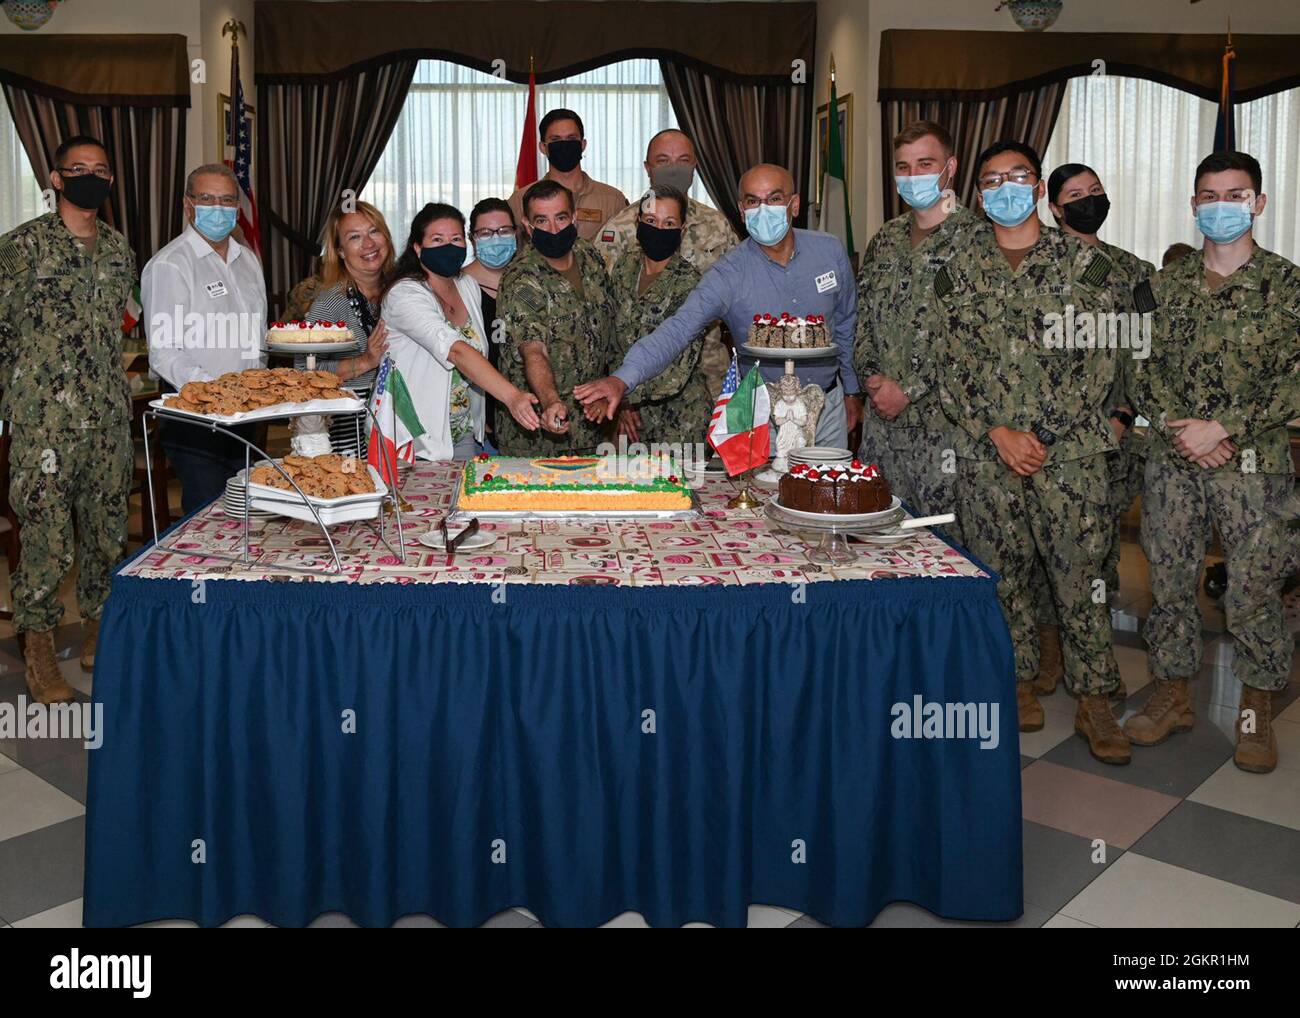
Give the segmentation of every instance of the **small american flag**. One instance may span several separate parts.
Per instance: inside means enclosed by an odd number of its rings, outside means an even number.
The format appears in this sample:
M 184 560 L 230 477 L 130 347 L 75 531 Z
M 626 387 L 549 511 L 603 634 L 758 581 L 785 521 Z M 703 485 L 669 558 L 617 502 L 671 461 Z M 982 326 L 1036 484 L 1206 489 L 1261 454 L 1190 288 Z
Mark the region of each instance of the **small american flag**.
M 244 93 L 239 72 L 239 50 L 237 39 L 232 48 L 231 75 L 231 103 L 226 128 L 225 164 L 233 170 L 239 183 L 240 197 L 238 224 L 247 245 L 261 258 L 260 230 L 256 205 L 251 184 L 252 138 L 249 120 L 245 115 Z

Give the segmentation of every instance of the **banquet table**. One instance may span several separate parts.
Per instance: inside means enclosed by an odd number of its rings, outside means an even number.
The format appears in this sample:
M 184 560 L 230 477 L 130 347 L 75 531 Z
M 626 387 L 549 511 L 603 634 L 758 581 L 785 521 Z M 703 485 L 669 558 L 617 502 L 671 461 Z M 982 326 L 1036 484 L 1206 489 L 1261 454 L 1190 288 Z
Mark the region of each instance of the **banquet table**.
M 287 572 L 285 566 L 322 565 L 328 551 L 314 526 L 280 517 L 251 523 L 251 565 L 204 557 L 240 549 L 244 524 L 214 503 L 172 527 L 168 551 L 148 546 L 118 568 L 101 625 L 92 699 L 102 706 L 102 745 L 90 752 L 83 920 L 87 926 L 117 926 L 175 917 L 211 927 L 246 912 L 288 927 L 334 911 L 370 927 L 422 912 L 449 926 L 473 926 L 512 906 L 530 909 L 547 926 L 594 926 L 632 909 L 655 926 L 692 922 L 744 927 L 750 903 L 792 908 L 832 925 L 863 926 L 891 901 L 911 901 L 949 919 L 1010 920 L 1022 913 L 1020 780 L 1012 649 L 991 573 L 939 534 L 927 530 L 894 547 L 855 543 L 850 565 L 814 565 L 803 537 L 774 527 L 759 510 L 726 507 L 737 486 L 724 478 L 702 483 L 697 520 L 484 521 L 496 544 L 450 557 L 416 540 L 446 513 L 460 469 L 456 463 L 418 463 L 403 480 L 405 564 L 360 523 L 331 529 L 346 568 L 341 576 Z M 976 704 L 992 721 L 984 736 L 933 721 L 933 706 L 951 721 Z

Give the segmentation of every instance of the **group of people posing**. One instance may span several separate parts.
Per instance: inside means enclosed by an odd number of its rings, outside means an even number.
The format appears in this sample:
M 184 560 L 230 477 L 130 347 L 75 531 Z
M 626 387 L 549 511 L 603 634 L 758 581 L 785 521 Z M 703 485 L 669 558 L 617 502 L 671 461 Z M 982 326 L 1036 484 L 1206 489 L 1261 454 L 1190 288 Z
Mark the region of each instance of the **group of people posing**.
M 425 205 L 397 247 L 380 211 L 363 202 L 337 208 L 326 222 L 317 274 L 291 294 L 289 317 L 347 323 L 357 341 L 352 353 L 321 364 L 365 397 L 385 357 L 401 370 L 420 423 L 415 452 L 425 460 L 466 459 L 488 446 L 510 456 L 591 453 L 615 434 L 662 445 L 703 443 L 720 381 L 756 314 L 823 315 L 833 342 L 824 358 L 797 362 L 799 380 L 825 392 L 815 442 L 842 448 L 861 422 L 861 455 L 881 464 L 897 492 L 920 514 L 957 510 L 956 537 L 993 569 L 1014 644 L 1020 729 L 1042 727 L 1041 697 L 1063 682 L 1077 699 L 1076 726 L 1099 759 L 1116 764 L 1196 723 L 1188 682 L 1200 670 L 1201 622 L 1195 591 L 1212 530 L 1217 528 L 1227 565 L 1226 613 L 1243 690 L 1235 762 L 1253 772 L 1276 766 L 1271 695 L 1286 684 L 1293 645 L 1282 622 L 1281 581 L 1296 563 L 1283 521 L 1293 479 L 1286 422 L 1299 414 L 1300 276 L 1292 263 L 1255 245 L 1251 223 L 1265 208 L 1259 163 L 1246 153 L 1215 153 L 1199 165 L 1188 208 L 1205 242 L 1169 251 L 1162 271 L 1097 238 L 1110 206 L 1103 182 L 1089 167 L 1070 163 L 1044 177 L 1038 154 L 1018 141 L 995 142 L 976 158 L 974 209 L 955 200 L 958 164 L 951 135 L 935 122 L 911 124 L 893 140 L 895 183 L 908 209 L 874 235 L 856 275 L 839 238 L 793 227 L 802 199 L 788 170 L 762 163 L 743 174 L 735 198 L 747 237 L 740 241 L 725 215 L 688 197 L 697 162 L 692 141 L 678 129 L 657 133 L 646 150 L 647 191 L 635 204 L 583 172 L 584 128 L 576 112 L 551 110 L 538 127 L 547 176 L 510 196 L 481 199 L 467 217 L 447 203 Z M 16 628 L 27 634 L 28 686 L 45 703 L 72 697 L 52 655 L 58 584 L 71 562 L 71 519 L 81 531 L 79 601 L 89 627 L 82 662 L 93 668 L 95 626 L 124 537 L 131 456 L 118 324 L 135 272 L 123 238 L 95 217 L 113 179 L 102 144 L 80 137 L 61 146 L 52 178 L 60 207 L 0 239 L 0 323 L 4 369 L 3 418 L 13 423 L 12 492 L 23 527 L 23 560 L 13 582 Z M 239 186 L 225 165 L 205 165 L 190 173 L 184 194 L 186 229 L 146 264 L 140 282 L 151 370 L 169 388 L 266 363 L 265 350 L 185 339 L 176 316 L 235 313 L 265 324 L 268 303 L 260 264 L 234 236 Z M 1124 695 L 1111 643 L 1107 592 L 1117 589 L 1118 519 L 1138 494 L 1154 604 L 1145 630 L 1154 687 L 1143 708 L 1120 728 L 1110 702 Z M 190 512 L 216 497 L 244 462 L 244 446 L 212 431 L 165 424 L 162 442 Z M 359 422 L 338 417 L 331 432 L 336 451 L 358 452 Z M 1059 228 L 1045 228 L 1035 211 L 1045 195 Z M 50 448 L 60 466 L 52 475 L 37 460 Z M 785 371 L 778 362 L 760 365 L 769 382 Z

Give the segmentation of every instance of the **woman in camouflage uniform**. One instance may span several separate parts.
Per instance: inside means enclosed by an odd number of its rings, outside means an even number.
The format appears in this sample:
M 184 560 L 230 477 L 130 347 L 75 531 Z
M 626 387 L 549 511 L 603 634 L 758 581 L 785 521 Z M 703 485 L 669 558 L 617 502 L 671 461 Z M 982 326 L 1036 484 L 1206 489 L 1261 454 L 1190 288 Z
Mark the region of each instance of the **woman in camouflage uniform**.
M 681 256 L 679 249 L 688 206 L 685 194 L 671 186 L 653 186 L 641 200 L 637 225 L 638 247 L 622 253 L 609 270 L 616 304 L 615 330 L 616 348 L 620 355 L 678 311 L 700 279 L 701 273 Z M 704 337 L 703 331 L 662 374 L 638 389 L 639 401 L 619 413 L 620 434 L 635 442 L 687 445 L 705 441 L 713 402 L 700 366 Z

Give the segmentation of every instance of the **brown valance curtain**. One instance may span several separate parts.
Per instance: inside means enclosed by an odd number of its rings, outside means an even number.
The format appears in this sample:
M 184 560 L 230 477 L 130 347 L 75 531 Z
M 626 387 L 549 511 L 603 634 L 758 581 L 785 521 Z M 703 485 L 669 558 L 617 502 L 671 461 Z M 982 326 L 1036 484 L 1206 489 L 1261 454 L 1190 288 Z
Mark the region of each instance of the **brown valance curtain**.
M 0 81 L 68 102 L 103 106 L 190 107 L 189 63 L 186 37 L 179 35 L 126 35 L 42 34 L 0 35 Z
M 281 315 L 291 288 L 314 271 L 314 260 L 320 251 L 322 231 L 331 209 L 348 198 L 358 196 L 376 167 L 403 107 L 418 61 L 413 57 L 359 71 L 341 79 L 298 83 L 263 83 L 259 74 L 258 97 L 260 112 L 258 127 L 259 172 L 257 189 L 263 232 L 263 257 L 272 315 Z M 404 224 L 392 224 L 393 231 L 400 233 Z
M 669 58 L 736 78 L 771 77 L 791 81 L 794 60 L 803 59 L 810 71 L 816 33 L 816 3 L 702 3 L 668 0 L 499 0 L 486 4 L 472 0 L 449 0 L 433 4 L 396 0 L 318 3 L 305 0 L 262 0 L 256 6 L 256 66 L 259 81 L 343 75 L 362 66 L 407 56 L 452 60 L 493 74 L 502 69 L 509 80 L 526 82 L 531 58 L 540 83 L 558 80 L 613 61 L 636 57 Z
M 187 49 L 184 36 L 0 36 L 0 80 L 17 132 L 39 184 L 47 188 L 56 148 L 67 138 L 85 133 L 105 143 L 116 178 L 107 207 L 100 215 L 125 236 L 135 254 L 138 272 L 153 254 L 181 231 L 187 108 L 190 104 Z
M 1097 73 L 1144 78 L 1176 87 L 1213 101 L 1218 99 L 1225 36 L 1219 34 L 974 32 L 939 30 L 886 30 L 880 35 L 879 98 L 882 102 L 903 99 L 988 99 L 1018 94 L 1045 84 Z M 1246 102 L 1300 85 L 1300 36 L 1233 34 L 1236 101 Z
M 757 163 L 768 162 L 787 167 L 794 176 L 797 190 L 804 193 L 810 171 L 812 90 L 806 85 L 794 85 L 787 79 L 783 84 L 757 85 L 738 83 L 687 65 L 663 59 L 661 65 L 664 82 L 681 128 L 692 138 L 697 148 L 699 174 L 715 206 L 726 215 L 739 236 L 747 235 L 737 201 L 737 185 L 742 172 Z M 798 225 L 806 223 L 807 207 L 801 209 Z

